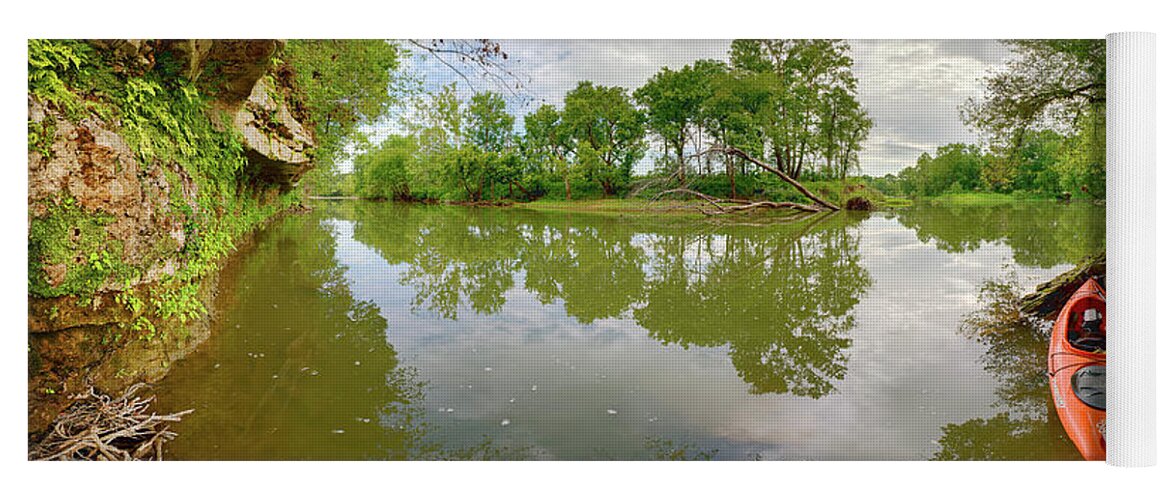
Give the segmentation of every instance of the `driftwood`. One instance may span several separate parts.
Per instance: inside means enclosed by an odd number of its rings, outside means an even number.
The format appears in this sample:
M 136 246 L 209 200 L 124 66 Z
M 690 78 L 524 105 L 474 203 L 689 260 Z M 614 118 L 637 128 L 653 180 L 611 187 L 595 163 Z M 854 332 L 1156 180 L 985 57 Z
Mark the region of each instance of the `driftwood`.
M 144 384 L 135 384 L 129 388 L 118 398 L 98 394 L 92 387 L 85 392 L 72 397 L 78 400 L 58 417 L 46 435 L 29 449 L 28 458 L 32 460 L 87 460 L 108 461 L 163 460 L 163 444 L 177 435 L 168 428 L 167 423 L 177 421 L 194 410 L 188 410 L 167 415 L 159 415 L 148 411 L 153 396 L 144 399 L 133 396 Z
M 1106 284 L 1106 276 L 1105 253 L 1101 252 L 1085 259 L 1074 268 L 1037 287 L 1036 291 L 1027 295 L 1022 299 L 1021 310 L 1027 314 L 1046 319 L 1053 319 L 1076 290 L 1082 286 L 1088 278 L 1095 278 L 1104 288 Z
M 715 146 L 692 156 L 701 156 L 715 152 L 740 157 L 756 165 L 766 171 L 778 176 L 785 182 L 791 185 L 814 204 L 806 204 L 791 202 L 753 201 L 741 199 L 726 199 L 718 198 L 683 187 L 665 190 L 658 193 L 654 198 L 656 200 L 667 194 L 684 194 L 696 197 L 707 202 L 713 208 L 707 209 L 701 208 L 700 211 L 708 215 L 722 214 L 764 208 L 776 209 L 780 208 L 791 209 L 803 212 L 839 211 L 841 208 L 819 197 L 800 183 L 774 166 L 755 158 L 738 148 L 727 146 Z M 682 178 L 678 172 L 668 178 Z
M 796 180 L 786 174 L 778 168 L 774 166 L 755 158 L 738 148 L 727 146 L 713 147 L 708 151 L 721 152 L 740 157 L 756 165 L 764 170 L 779 176 L 782 180 L 791 185 L 809 199 L 817 204 L 829 210 L 838 211 L 839 207 L 819 197 L 806 188 Z
M 764 208 L 787 208 L 805 212 L 815 213 L 823 210 L 816 206 L 790 202 L 752 201 L 737 199 L 726 199 L 718 198 L 686 188 L 677 188 L 663 191 L 657 194 L 653 199 L 658 200 L 662 195 L 673 194 L 684 194 L 696 197 L 710 204 L 713 209 L 700 208 L 700 211 L 708 215 L 712 215 Z

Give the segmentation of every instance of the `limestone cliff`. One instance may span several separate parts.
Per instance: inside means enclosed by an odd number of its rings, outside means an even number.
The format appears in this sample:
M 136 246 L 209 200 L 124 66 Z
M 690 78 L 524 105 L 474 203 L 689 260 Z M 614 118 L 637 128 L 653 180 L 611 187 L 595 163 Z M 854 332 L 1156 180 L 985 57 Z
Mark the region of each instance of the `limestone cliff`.
M 44 426 L 66 402 L 64 396 L 90 381 L 112 392 L 135 381 L 154 379 L 202 339 L 218 266 L 244 234 L 298 200 L 293 187 L 313 162 L 314 139 L 289 78 L 281 78 L 273 63 L 284 42 L 273 40 L 106 40 L 85 42 L 29 41 L 28 150 L 30 433 Z

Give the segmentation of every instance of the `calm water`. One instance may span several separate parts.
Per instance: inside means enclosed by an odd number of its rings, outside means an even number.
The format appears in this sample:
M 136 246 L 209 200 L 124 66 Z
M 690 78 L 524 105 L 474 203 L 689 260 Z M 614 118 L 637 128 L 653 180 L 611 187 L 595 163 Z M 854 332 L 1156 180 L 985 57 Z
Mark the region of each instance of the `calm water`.
M 1101 206 L 1035 203 L 989 208 L 918 207 L 890 213 L 836 214 L 785 224 L 652 220 L 508 210 L 322 201 L 311 214 L 287 217 L 261 233 L 257 244 L 225 275 L 213 336 L 157 386 L 161 410 L 196 409 L 178 425 L 170 456 L 185 459 L 957 459 L 1078 459 L 1050 406 L 1044 375 L 1044 330 L 1001 315 L 994 290 L 980 294 L 988 281 L 1031 287 L 1068 269 L 1084 255 L 1104 247 L 1105 217 Z

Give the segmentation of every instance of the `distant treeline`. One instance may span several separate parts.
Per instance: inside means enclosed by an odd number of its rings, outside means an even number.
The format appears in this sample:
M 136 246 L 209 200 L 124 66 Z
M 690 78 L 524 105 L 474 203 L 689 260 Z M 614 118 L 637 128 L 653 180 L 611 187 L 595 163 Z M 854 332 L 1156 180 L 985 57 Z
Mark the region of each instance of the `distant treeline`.
M 731 44 L 728 63 L 702 59 L 677 70 L 664 68 L 639 89 L 605 86 L 583 81 L 566 94 L 563 106 L 542 105 L 516 124 L 503 94 L 486 90 L 462 101 L 454 84 L 435 92 L 413 95 L 414 110 L 402 119 L 408 134 L 389 137 L 356 157 L 352 175 L 318 175 L 318 193 L 351 193 L 370 198 L 425 199 L 481 201 L 504 198 L 529 200 L 546 196 L 568 199 L 625 194 L 637 188 L 634 169 L 652 147 L 659 151 L 652 176 L 668 180 L 671 185 L 688 185 L 697 176 L 721 176 L 730 197 L 740 196 L 737 178 L 754 175 L 759 169 L 742 158 L 704 151 L 711 145 L 732 146 L 770 162 L 795 180 L 811 174 L 842 179 L 858 166 L 860 146 L 872 125 L 858 101 L 848 44 L 839 40 L 737 40 Z
M 352 174 L 331 170 L 315 176 L 320 194 L 355 194 L 366 198 L 469 201 L 595 198 L 654 191 L 677 186 L 724 198 L 785 199 L 796 192 L 742 157 L 712 152 L 708 148 L 734 147 L 771 164 L 791 178 L 844 194 L 869 186 L 889 196 L 919 197 L 968 192 L 1020 193 L 1032 196 L 1104 198 L 1104 162 L 1104 44 L 1096 40 L 1009 41 L 1017 56 L 1002 70 L 986 78 L 986 94 L 958 110 L 967 123 L 987 139 L 981 144 L 951 144 L 925 154 L 899 173 L 879 178 L 858 177 L 859 154 L 873 124 L 858 101 L 848 43 L 838 40 L 735 40 L 729 49 L 729 63 L 702 59 L 677 70 L 665 68 L 635 91 L 582 82 L 564 96 L 563 106 L 542 105 L 516 123 L 504 94 L 486 91 L 461 100 L 456 84 L 408 96 L 414 110 L 401 118 L 407 134 L 391 136 L 356 155 Z M 657 152 L 651 173 L 636 176 L 633 168 L 653 149 Z
M 897 174 L 889 174 L 880 178 L 866 178 L 865 183 L 887 195 L 913 197 L 924 197 L 971 192 L 1008 193 L 1033 197 L 1062 198 L 1066 196 L 1095 199 L 1105 199 L 1104 136 L 1093 130 L 1066 136 L 1052 130 L 1025 131 L 1018 146 L 1005 155 L 999 155 L 974 144 L 951 144 L 938 148 L 934 155 L 923 153 L 915 164 L 904 169 Z

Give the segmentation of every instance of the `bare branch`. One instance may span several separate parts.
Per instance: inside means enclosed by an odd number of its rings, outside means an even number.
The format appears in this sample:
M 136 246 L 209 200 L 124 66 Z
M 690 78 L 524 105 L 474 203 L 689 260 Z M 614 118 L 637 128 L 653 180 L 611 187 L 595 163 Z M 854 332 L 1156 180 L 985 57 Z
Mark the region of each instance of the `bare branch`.
M 58 417 L 49 433 L 29 449 L 28 458 L 32 460 L 162 460 L 162 444 L 177 436 L 164 424 L 177 421 L 194 410 L 189 410 L 166 415 L 148 414 L 148 409 L 154 397 L 144 399 L 133 396 L 144 384 L 136 384 L 128 388 L 117 400 L 105 395 L 100 395 L 91 387 L 86 392 L 72 397 L 78 400 Z
M 707 150 L 695 154 L 698 156 L 712 152 L 720 152 L 740 157 L 775 175 L 779 176 L 782 180 L 791 185 L 809 199 L 822 206 L 830 210 L 837 211 L 841 208 L 817 196 L 797 181 L 786 174 L 776 167 L 755 158 L 738 148 L 729 146 L 713 146 Z

